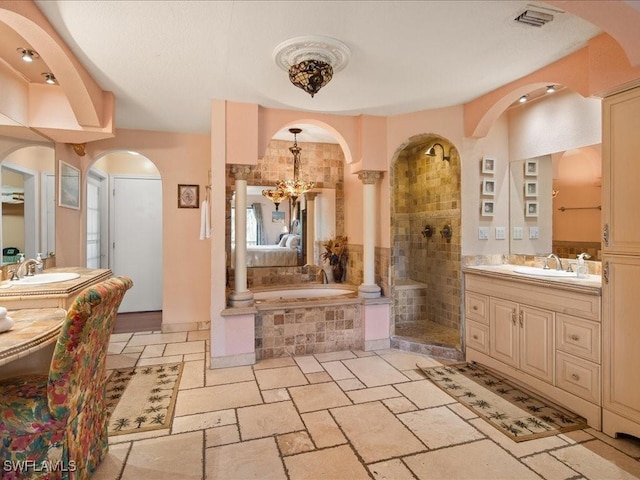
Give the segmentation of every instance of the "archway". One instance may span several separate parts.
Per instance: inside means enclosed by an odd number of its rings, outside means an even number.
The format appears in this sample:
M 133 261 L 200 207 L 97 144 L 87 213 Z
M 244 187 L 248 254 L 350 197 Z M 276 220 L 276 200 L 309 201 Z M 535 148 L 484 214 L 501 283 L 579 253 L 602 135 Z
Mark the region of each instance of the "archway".
M 391 233 L 392 257 L 391 261 L 392 323 L 392 346 L 455 359 L 461 358 L 461 293 L 460 238 L 461 220 L 460 159 L 457 151 L 448 140 L 433 134 L 423 134 L 411 138 L 398 151 L 391 170 Z M 427 153 L 432 146 L 436 152 L 434 157 Z

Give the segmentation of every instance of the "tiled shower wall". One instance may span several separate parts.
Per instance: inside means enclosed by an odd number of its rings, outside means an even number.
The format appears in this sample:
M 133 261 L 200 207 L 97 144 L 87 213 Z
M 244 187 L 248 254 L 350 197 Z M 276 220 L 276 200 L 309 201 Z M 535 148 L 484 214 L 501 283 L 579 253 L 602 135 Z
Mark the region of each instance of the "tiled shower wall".
M 426 147 L 434 142 L 426 139 L 419 144 L 415 143 L 402 151 L 394 165 L 391 173 L 392 197 L 392 227 L 393 243 L 391 284 L 403 287 L 394 290 L 394 321 L 423 322 L 427 320 L 455 328 L 460 328 L 461 283 L 460 242 L 461 219 L 460 212 L 460 163 L 457 152 L 453 149 L 450 162 L 443 161 L 440 155 L 441 149 L 437 149 L 438 157 L 425 156 Z M 449 242 L 440 234 L 446 225 L 451 225 L 453 234 Z M 421 233 L 427 224 L 434 228 L 434 235 L 427 239 Z M 398 310 L 400 305 L 413 306 Z M 445 143 L 445 149 L 449 153 L 449 146 Z M 420 307 L 422 301 L 426 307 Z

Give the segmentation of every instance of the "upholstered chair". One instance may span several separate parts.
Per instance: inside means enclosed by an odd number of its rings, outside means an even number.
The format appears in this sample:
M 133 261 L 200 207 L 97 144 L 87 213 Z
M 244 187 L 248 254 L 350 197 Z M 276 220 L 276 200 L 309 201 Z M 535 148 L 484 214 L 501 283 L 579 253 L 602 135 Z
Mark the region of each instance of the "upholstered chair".
M 49 374 L 22 376 L 0 381 L 0 458 L 3 462 L 0 467 L 3 480 L 28 478 L 57 479 L 85 479 L 90 477 L 108 450 L 107 426 L 108 422 L 105 404 L 105 364 L 108 346 L 117 311 L 125 293 L 133 284 L 128 277 L 114 277 L 82 290 L 68 311 L 55 346 Z

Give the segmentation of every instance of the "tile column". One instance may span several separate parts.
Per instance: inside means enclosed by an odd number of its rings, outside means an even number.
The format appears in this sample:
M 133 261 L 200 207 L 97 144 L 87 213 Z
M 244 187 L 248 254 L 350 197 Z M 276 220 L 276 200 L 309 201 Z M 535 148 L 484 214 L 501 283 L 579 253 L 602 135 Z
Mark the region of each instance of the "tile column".
M 375 171 L 363 171 L 358 174 L 358 178 L 363 182 L 363 282 L 359 287 L 359 296 L 365 298 L 375 298 L 380 297 L 381 293 L 380 287 L 375 284 L 375 235 L 376 231 L 375 214 L 375 185 L 378 179 L 381 178 L 381 172 Z
M 315 247 L 315 197 L 317 196 L 317 192 L 305 192 L 307 214 L 306 223 L 306 263 L 309 265 L 316 265 L 316 260 L 314 255 Z
M 235 179 L 235 255 L 234 264 L 235 272 L 234 289 L 229 296 L 229 305 L 233 307 L 245 307 L 253 305 L 253 293 L 248 290 L 247 285 L 246 246 L 246 224 L 247 216 L 246 212 L 247 200 L 247 177 L 251 171 L 251 167 L 247 165 L 232 165 L 231 172 Z

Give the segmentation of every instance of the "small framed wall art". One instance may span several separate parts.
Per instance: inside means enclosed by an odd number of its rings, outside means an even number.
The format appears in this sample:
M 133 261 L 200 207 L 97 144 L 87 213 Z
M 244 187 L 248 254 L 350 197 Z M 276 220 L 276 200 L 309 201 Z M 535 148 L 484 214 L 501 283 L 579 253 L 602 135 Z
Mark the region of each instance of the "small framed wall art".
M 63 161 L 59 161 L 59 194 L 58 205 L 62 207 L 78 210 L 80 209 L 80 170 L 77 168 Z
M 538 182 L 535 180 L 529 180 L 525 181 L 525 187 L 524 189 L 526 198 L 527 197 L 537 197 L 538 193 Z
M 532 159 L 534 160 L 529 160 L 525 161 L 525 170 L 524 172 L 525 176 L 537 176 L 538 174 L 538 160 Z
M 525 217 L 538 217 L 539 205 L 537 201 L 526 201 L 525 204 Z
M 199 208 L 199 185 L 192 185 L 178 184 L 178 208 Z
M 488 157 L 483 157 L 482 160 L 481 169 L 482 173 L 487 174 L 493 174 L 495 173 L 496 161 L 494 158 Z
M 489 196 L 494 196 L 495 194 L 495 180 L 491 178 L 484 178 L 482 181 L 482 195 Z
M 481 216 L 494 216 L 494 201 L 492 200 L 482 200 L 481 205 Z

